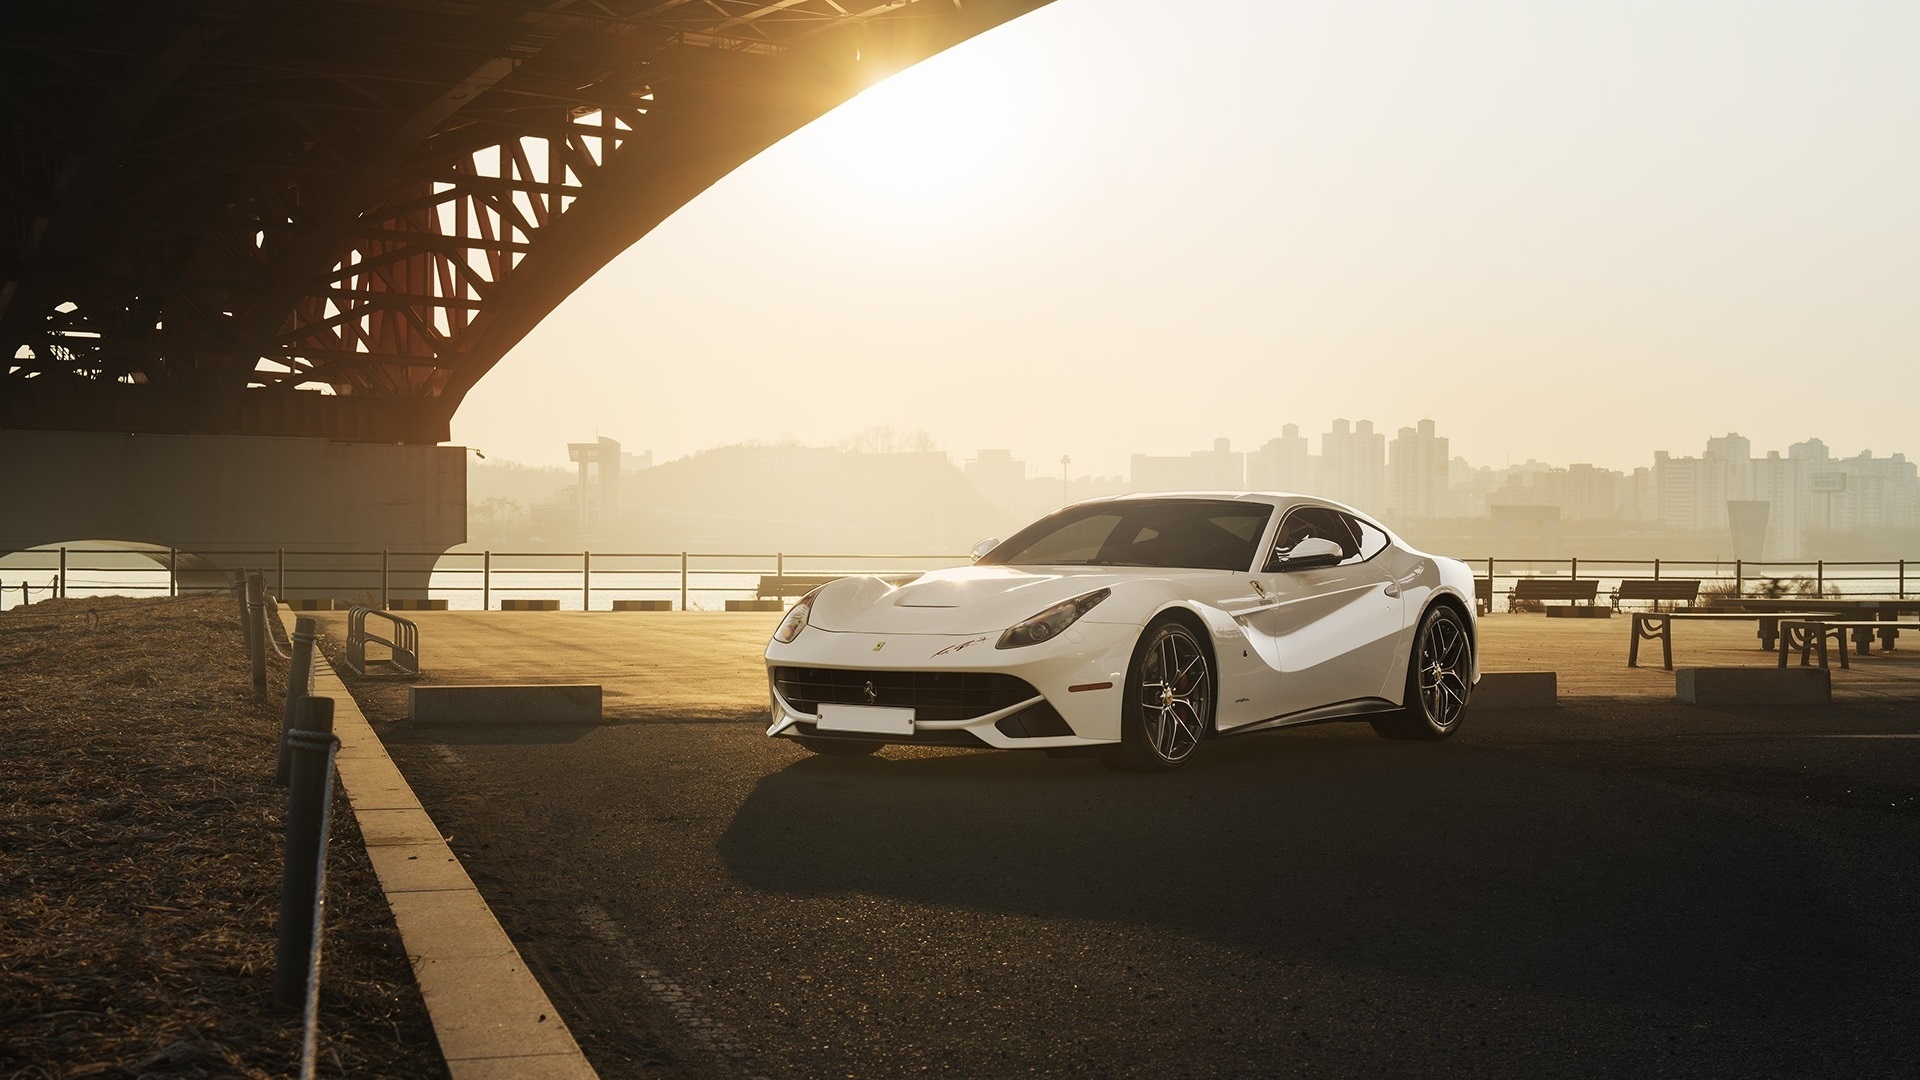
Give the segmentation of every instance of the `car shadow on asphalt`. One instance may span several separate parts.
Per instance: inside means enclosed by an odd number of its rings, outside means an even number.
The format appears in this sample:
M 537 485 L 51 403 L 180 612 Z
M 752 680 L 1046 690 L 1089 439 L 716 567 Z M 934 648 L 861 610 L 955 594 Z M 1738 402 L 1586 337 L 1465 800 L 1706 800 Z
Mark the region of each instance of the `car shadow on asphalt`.
M 1134 925 L 1211 939 L 1251 955 L 1629 1002 L 1829 1010 L 1873 980 L 1902 981 L 1912 948 L 1884 949 L 1881 929 L 1910 944 L 1904 925 L 1864 926 L 1849 889 L 1816 835 L 1661 783 L 1453 742 L 1426 744 L 1386 743 L 1355 724 L 1212 743 L 1189 769 L 1162 775 L 1115 774 L 1092 762 L 999 752 L 800 760 L 757 783 L 719 840 L 724 865 L 745 886 L 794 897 L 869 894 L 970 911 Z

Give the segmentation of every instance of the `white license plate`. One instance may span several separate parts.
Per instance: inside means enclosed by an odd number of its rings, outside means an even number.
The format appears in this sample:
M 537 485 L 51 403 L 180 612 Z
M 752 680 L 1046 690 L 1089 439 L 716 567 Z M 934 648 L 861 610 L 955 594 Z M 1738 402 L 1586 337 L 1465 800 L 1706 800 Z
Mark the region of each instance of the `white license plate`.
M 818 730 L 825 731 L 902 735 L 913 735 L 915 713 L 912 708 L 846 705 L 822 703 L 818 706 L 819 716 Z

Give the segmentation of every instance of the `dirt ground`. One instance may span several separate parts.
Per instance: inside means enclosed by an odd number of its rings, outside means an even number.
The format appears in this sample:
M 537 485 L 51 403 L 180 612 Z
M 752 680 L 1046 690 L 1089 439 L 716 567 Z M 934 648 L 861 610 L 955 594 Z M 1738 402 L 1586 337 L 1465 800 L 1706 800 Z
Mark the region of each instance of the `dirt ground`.
M 276 703 L 260 707 L 251 701 L 249 665 L 233 597 L 221 594 L 173 600 L 97 598 L 47 601 L 0 614 L 0 1078 L 282 1076 L 298 1071 L 300 1018 L 271 1000 L 286 794 L 272 782 L 284 664 L 275 659 L 269 678 Z M 398 936 L 343 798 L 336 794 L 329 862 L 318 1059 L 320 1075 L 432 1077 L 446 1072 Z

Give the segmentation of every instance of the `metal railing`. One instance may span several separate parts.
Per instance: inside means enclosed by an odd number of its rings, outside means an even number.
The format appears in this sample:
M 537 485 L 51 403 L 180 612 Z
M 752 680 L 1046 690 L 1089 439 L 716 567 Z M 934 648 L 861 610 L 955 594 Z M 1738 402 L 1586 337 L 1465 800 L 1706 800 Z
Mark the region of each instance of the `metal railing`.
M 446 599 L 451 607 L 492 609 L 503 598 L 552 598 L 571 610 L 607 608 L 611 599 L 665 599 L 679 610 L 719 607 L 725 598 L 755 598 L 762 577 L 872 573 L 891 574 L 967 564 L 966 555 L 823 554 L 708 552 L 462 552 L 437 555 L 386 550 L 340 551 L 257 549 L 194 552 L 206 563 L 169 548 L 144 552 L 151 568 L 129 567 L 125 549 L 66 547 L 15 553 L 8 570 L 0 570 L 0 601 L 19 588 L 7 575 L 38 572 L 29 589 L 64 596 L 73 591 L 178 594 L 205 582 L 207 562 L 259 570 L 279 600 L 339 599 L 386 609 L 397 600 Z M 1528 577 L 1599 578 L 1603 595 L 1627 578 L 1698 578 L 1703 594 L 1906 598 L 1920 593 L 1917 560 L 1738 560 L 1535 558 L 1467 557 L 1477 575 L 1491 580 L 1495 595 L 1509 595 L 1516 580 Z

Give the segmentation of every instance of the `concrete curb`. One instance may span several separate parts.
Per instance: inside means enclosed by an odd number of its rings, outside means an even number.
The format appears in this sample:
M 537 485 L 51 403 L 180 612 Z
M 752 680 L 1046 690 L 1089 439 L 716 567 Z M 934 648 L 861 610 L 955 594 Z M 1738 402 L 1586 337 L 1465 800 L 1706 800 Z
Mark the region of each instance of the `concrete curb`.
M 354 700 L 318 649 L 314 653 L 314 693 L 333 699 L 335 731 L 341 742 L 336 765 L 374 868 L 397 925 L 452 1080 L 492 1080 L 509 1077 L 596 1080 L 598 1075 L 403 777 Z M 290 636 L 293 617 L 283 605 L 279 615 Z

